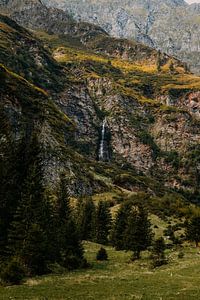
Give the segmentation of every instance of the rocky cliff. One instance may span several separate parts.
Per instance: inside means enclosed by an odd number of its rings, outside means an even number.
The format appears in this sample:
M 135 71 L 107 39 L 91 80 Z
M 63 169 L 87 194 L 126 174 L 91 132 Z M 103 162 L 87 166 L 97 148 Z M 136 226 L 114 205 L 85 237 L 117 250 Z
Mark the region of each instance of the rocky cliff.
M 7 17 L 0 16 L 0 62 L 4 65 L 1 69 L 1 79 L 3 83 L 3 90 L 1 90 L 2 110 L 10 129 L 7 137 L 2 130 L 1 137 L 4 141 L 11 135 L 15 144 L 30 132 L 30 123 L 33 131 L 38 133 L 43 150 L 43 167 L 44 177 L 49 189 L 54 191 L 59 182 L 60 174 L 64 171 L 69 175 L 70 195 L 80 195 L 111 191 L 118 194 L 139 191 L 145 191 L 153 195 L 161 196 L 167 193 L 180 193 L 189 199 L 198 200 L 200 157 L 199 143 L 200 133 L 200 78 L 191 74 L 179 60 L 136 42 L 111 37 L 99 27 L 83 23 L 78 24 L 73 20 L 65 18 L 59 30 L 53 16 L 59 14 L 59 10 L 44 8 L 51 16 L 43 12 L 39 15 L 39 8 L 42 9 L 41 2 L 33 2 L 32 8 L 24 7 L 12 10 L 12 15 L 35 32 L 31 33 Z M 106 118 L 106 128 L 104 138 L 109 160 L 101 160 L 99 153 L 102 142 L 102 128 Z M 36 13 L 38 14 L 37 22 L 33 20 Z M 6 153 L 3 146 L 0 153 Z
M 43 0 L 47 5 L 58 7 L 71 13 L 76 20 L 87 21 L 99 25 L 107 32 L 113 36 L 118 37 L 124 37 L 136 40 L 152 47 L 159 49 L 188 63 L 193 71 L 200 72 L 199 57 L 200 42 L 199 38 L 200 26 L 200 14 L 199 16 L 200 9 L 198 4 L 189 5 L 183 0 L 178 1 L 172 0 L 128 0 L 122 1 L 114 0 L 102 1 L 84 0 L 86 1 L 72 0 Z

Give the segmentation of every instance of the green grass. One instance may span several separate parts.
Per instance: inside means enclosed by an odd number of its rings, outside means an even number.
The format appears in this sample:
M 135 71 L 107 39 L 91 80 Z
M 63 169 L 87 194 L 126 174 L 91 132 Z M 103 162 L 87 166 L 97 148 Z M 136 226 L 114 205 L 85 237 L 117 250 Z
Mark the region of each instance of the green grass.
M 40 300 L 48 299 L 49 300 L 65 299 L 74 300 L 86 300 L 90 299 L 99 300 L 149 299 L 154 300 L 174 299 L 187 300 L 200 298 L 199 276 L 200 270 L 200 257 L 197 249 L 185 246 L 185 256 L 182 260 L 177 258 L 178 252 L 172 250 L 169 254 L 169 264 L 163 267 L 153 270 L 149 267 L 149 261 L 147 257 L 148 253 L 145 253 L 140 261 L 132 263 L 129 262 L 130 253 L 120 251 L 116 252 L 110 247 L 106 247 L 108 252 L 109 262 L 96 262 L 95 257 L 96 253 L 99 248 L 99 245 L 86 242 L 85 246 L 87 260 L 92 263 L 93 267 L 87 270 L 82 270 L 64 274 L 39 277 L 27 280 L 23 285 L 4 288 L 0 286 L 0 299 Z

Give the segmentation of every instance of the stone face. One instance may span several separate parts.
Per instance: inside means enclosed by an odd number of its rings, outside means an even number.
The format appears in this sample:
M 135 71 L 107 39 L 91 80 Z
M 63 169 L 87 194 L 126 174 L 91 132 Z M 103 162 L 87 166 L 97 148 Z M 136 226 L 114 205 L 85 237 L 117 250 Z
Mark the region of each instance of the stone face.
M 10 16 L 14 20 L 19 24 L 26 28 L 34 30 L 44 30 L 50 33 L 59 34 L 69 34 L 75 37 L 79 37 L 81 36 L 84 40 L 84 36 L 86 36 L 89 30 L 91 34 L 104 33 L 103 29 L 97 26 L 91 24 L 87 24 L 77 23 L 68 13 L 58 9 L 50 7 L 45 6 L 40 0 L 17 0 L 13 1 L 11 0 L 6 4 L 0 4 L 0 12 Z
M 71 13 L 76 20 L 84 20 L 99 25 L 110 34 L 117 37 L 125 37 L 130 39 L 134 39 L 147 45 L 159 49 L 188 63 L 192 70 L 196 72 L 200 72 L 199 54 L 200 50 L 200 4 L 187 5 L 185 1 L 159 0 L 126 0 L 122 1 L 116 0 L 101 1 L 87 0 L 84 1 L 80 0 L 42 0 L 48 5 L 58 7 Z

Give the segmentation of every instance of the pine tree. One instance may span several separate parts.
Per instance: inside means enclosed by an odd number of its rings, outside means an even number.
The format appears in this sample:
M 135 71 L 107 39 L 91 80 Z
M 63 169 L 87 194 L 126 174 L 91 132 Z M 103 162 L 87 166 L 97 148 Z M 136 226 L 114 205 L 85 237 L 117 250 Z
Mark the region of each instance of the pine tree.
M 162 265 L 167 263 L 167 261 L 165 255 L 165 251 L 166 247 L 165 242 L 163 237 L 160 238 L 154 241 L 153 246 L 151 253 L 152 265 L 154 267 L 158 267 Z
M 29 159 L 26 166 L 27 171 L 25 180 L 21 189 L 21 195 L 15 215 L 9 231 L 8 249 L 10 256 L 15 256 L 19 257 L 26 267 L 29 274 L 42 274 L 47 272 L 47 266 L 48 262 L 51 258 L 51 254 L 49 252 L 51 241 L 49 230 L 49 225 L 51 222 L 51 217 L 49 204 L 45 196 L 43 184 L 42 168 L 40 158 L 40 147 L 36 137 L 33 137 L 32 142 L 30 146 Z
M 139 259 L 140 257 L 140 252 L 146 250 L 151 244 L 152 239 L 152 235 L 151 224 L 148 218 L 148 215 L 146 211 L 142 205 L 137 205 L 139 206 L 133 206 L 129 214 L 126 227 L 124 234 L 124 246 L 126 250 L 130 250 L 133 251 L 133 259 Z
M 98 204 L 97 208 L 95 226 L 95 230 L 96 242 L 102 244 L 108 244 L 108 237 L 111 227 L 112 219 L 109 207 L 107 202 L 103 201 L 100 201 Z
M 194 241 L 197 248 L 200 241 L 200 216 L 193 216 L 186 224 L 186 236 L 189 241 Z
M 93 200 L 90 198 L 86 198 L 88 199 L 81 199 L 78 201 L 77 208 L 77 224 L 79 233 L 82 240 L 88 240 L 93 241 L 94 239 L 94 233 L 95 221 L 96 209 Z
M 56 206 L 57 230 L 57 244 L 59 248 L 58 251 L 59 252 L 58 259 L 59 263 L 68 269 L 72 269 L 80 267 L 84 263 L 83 254 L 83 249 L 81 241 L 78 234 L 77 228 L 73 219 L 70 204 L 68 192 L 67 180 L 65 174 L 61 174 L 60 190 L 59 191 L 58 198 Z
M 96 258 L 97 260 L 102 261 L 108 260 L 108 256 L 107 252 L 105 248 L 101 247 L 97 253 Z
M 123 203 L 117 213 L 113 226 L 111 238 L 112 242 L 113 247 L 114 246 L 116 250 L 124 250 L 124 232 L 126 228 L 127 224 L 127 221 L 131 207 L 132 207 L 132 202 L 128 201 L 127 201 Z

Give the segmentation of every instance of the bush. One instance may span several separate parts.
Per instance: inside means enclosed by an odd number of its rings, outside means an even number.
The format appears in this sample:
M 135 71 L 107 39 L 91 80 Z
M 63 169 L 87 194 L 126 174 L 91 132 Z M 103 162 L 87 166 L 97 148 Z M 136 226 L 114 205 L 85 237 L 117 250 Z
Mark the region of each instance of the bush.
M 79 256 L 72 254 L 74 253 L 72 253 L 68 255 L 64 257 L 63 256 L 62 265 L 62 266 L 69 270 L 72 270 L 77 269 L 82 267 L 82 264 L 86 262 L 85 261 L 83 262 L 83 259 L 78 257 Z
M 4 266 L 0 274 L 0 277 L 3 283 L 8 284 L 14 285 L 15 284 L 20 284 L 22 280 L 25 276 L 25 272 L 24 268 L 18 258 L 13 258 L 9 263 Z
M 167 264 L 168 263 L 167 259 L 159 257 L 153 257 L 152 260 L 151 264 L 152 268 L 156 268 Z
M 178 258 L 180 259 L 184 258 L 185 255 L 183 251 L 180 251 L 178 254 Z
M 96 259 L 100 261 L 103 261 L 108 260 L 107 250 L 106 252 L 105 248 L 101 247 L 96 256 Z

